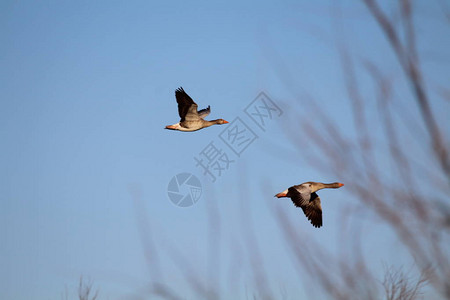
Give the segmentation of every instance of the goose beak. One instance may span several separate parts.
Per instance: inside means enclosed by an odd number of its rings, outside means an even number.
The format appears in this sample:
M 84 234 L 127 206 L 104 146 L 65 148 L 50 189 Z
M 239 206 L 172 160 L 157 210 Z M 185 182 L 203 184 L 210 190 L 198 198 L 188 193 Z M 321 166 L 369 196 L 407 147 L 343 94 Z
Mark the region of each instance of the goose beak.
M 341 187 L 345 185 L 342 183 L 337 184 L 340 186 L 338 187 Z
M 282 192 L 277 194 L 273 197 L 281 198 L 282 197 L 287 197 L 287 193 Z
M 228 121 L 224 120 L 223 123 L 225 124 L 230 123 Z

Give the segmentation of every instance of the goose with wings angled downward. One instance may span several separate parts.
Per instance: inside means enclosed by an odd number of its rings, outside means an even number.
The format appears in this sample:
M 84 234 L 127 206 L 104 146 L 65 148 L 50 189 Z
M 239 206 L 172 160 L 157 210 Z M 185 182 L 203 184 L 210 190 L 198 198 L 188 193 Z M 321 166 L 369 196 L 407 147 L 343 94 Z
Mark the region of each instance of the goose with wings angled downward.
M 196 131 L 216 124 L 220 125 L 230 123 L 223 119 L 219 119 L 208 121 L 203 119 L 210 114 L 210 106 L 204 109 L 199 110 L 197 105 L 190 96 L 186 93 L 182 87 L 180 87 L 175 91 L 175 95 L 178 105 L 178 110 L 180 118 L 179 122 L 175 124 L 164 127 L 167 129 L 183 131 Z
M 316 191 L 326 188 L 339 188 L 345 185 L 337 182 L 333 183 L 306 182 L 299 185 L 295 185 L 291 187 L 282 192 L 275 195 L 278 198 L 286 197 L 290 197 L 295 206 L 302 208 L 305 215 L 310 221 L 313 226 L 318 228 L 322 226 L 322 210 L 320 198 L 316 193 Z

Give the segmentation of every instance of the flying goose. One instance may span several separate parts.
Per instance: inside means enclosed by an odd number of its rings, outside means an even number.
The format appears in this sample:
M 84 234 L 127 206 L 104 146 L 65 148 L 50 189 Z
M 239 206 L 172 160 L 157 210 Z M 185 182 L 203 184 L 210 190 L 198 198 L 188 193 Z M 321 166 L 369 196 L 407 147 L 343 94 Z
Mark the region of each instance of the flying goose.
M 180 118 L 180 122 L 173 125 L 169 125 L 165 127 L 167 129 L 183 131 L 194 131 L 211 126 L 217 124 L 226 124 L 230 122 L 228 122 L 222 119 L 218 119 L 209 121 L 203 119 L 210 113 L 210 106 L 202 110 L 198 111 L 198 106 L 192 99 L 184 90 L 181 86 L 175 91 L 175 95 L 178 105 L 178 110 Z
M 305 215 L 310 221 L 313 226 L 318 228 L 322 226 L 322 210 L 320 198 L 316 193 L 316 191 L 326 188 L 339 188 L 345 185 L 337 182 L 333 183 L 306 182 L 299 185 L 295 185 L 291 187 L 282 192 L 275 195 L 278 198 L 286 197 L 290 197 L 295 206 L 302 208 Z

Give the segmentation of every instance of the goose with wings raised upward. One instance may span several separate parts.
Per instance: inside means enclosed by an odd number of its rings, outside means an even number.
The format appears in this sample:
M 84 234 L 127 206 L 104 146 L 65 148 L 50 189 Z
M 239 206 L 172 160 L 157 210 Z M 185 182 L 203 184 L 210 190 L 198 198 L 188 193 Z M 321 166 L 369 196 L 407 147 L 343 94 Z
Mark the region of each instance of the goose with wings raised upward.
M 322 226 L 322 210 L 320 198 L 316 193 L 316 191 L 326 188 L 339 188 L 345 185 L 337 182 L 333 183 L 306 182 L 299 185 L 295 185 L 282 192 L 275 195 L 278 198 L 286 197 L 290 197 L 295 206 L 302 208 L 305 215 L 310 221 L 313 226 L 318 228 Z
M 176 99 L 178 104 L 178 110 L 180 118 L 180 122 L 164 127 L 167 129 L 183 131 L 194 131 L 198 130 L 217 124 L 226 124 L 230 122 L 228 122 L 222 119 L 218 119 L 209 121 L 203 119 L 210 113 L 210 106 L 204 109 L 198 111 L 198 106 L 186 92 L 180 86 L 175 92 Z

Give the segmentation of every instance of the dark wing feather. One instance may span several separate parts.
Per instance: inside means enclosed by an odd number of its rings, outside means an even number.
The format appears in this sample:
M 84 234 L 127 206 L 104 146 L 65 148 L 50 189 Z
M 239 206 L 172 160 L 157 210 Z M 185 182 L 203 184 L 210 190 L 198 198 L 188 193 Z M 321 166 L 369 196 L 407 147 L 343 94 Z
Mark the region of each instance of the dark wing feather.
M 312 193 L 311 195 L 311 199 L 310 200 L 306 206 L 302 207 L 302 209 L 305 215 L 314 227 L 320 228 L 322 225 L 322 210 L 320 198 L 316 193 Z
M 195 110 L 197 110 L 197 105 L 190 96 L 186 93 L 182 87 L 179 87 L 175 92 L 176 99 L 178 104 L 178 108 L 179 114 L 182 122 L 191 107 L 191 106 L 195 105 Z
M 318 228 L 322 226 L 322 210 L 321 206 L 320 197 L 315 193 L 301 193 L 294 187 L 288 188 L 288 194 L 295 206 L 302 208 L 305 215 L 310 221 L 313 226 Z
M 288 190 L 288 195 L 291 199 L 295 206 L 299 207 L 303 207 L 307 205 L 310 199 L 310 193 L 302 193 L 295 187 L 290 187 Z

